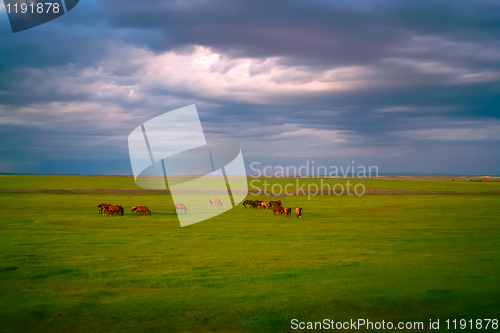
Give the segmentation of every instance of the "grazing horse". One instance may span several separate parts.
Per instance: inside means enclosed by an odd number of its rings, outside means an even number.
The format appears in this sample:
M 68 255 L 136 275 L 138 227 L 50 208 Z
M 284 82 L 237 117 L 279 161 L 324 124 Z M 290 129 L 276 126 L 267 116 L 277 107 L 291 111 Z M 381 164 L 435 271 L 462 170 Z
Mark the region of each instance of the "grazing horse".
M 187 213 L 187 207 L 183 204 L 177 204 L 175 205 L 174 214 L 175 212 L 184 211 L 184 213 Z
M 103 210 L 108 207 L 112 205 L 109 204 L 101 204 L 96 206 L 99 208 L 99 214 L 103 214 Z
M 288 217 L 289 217 L 289 216 L 291 213 L 291 208 L 287 207 L 285 207 L 284 210 L 285 216 Z
M 269 206 L 280 205 L 281 207 L 282 203 L 281 200 L 277 200 L 279 201 L 269 201 Z
M 244 207 L 246 208 L 247 205 L 252 205 L 253 202 L 254 204 L 254 201 L 250 200 L 245 200 L 243 203 Z
M 279 215 L 282 215 L 284 210 L 284 208 L 283 207 L 279 205 L 275 205 L 274 207 L 273 205 L 273 215 L 275 215 L 277 211 L 278 213 L 279 211 Z
M 261 206 L 262 208 L 267 209 L 269 208 L 269 205 L 267 203 L 263 202 L 262 201 Z
M 151 211 L 145 206 L 138 206 L 135 211 L 137 214 L 138 212 L 140 216 L 142 212 L 143 214 L 144 212 L 144 216 L 145 216 L 147 212 L 151 217 Z
M 259 200 L 255 200 L 254 202 L 257 206 L 261 207 L 261 203 L 264 201 Z
M 121 216 L 123 216 L 123 207 L 118 205 L 116 206 L 109 206 L 108 209 L 108 214 L 110 217 L 114 215 L 115 213 Z
M 211 203 L 212 207 L 214 203 L 220 206 L 222 206 L 223 205 L 221 201 L 218 199 L 210 199 L 209 203 L 210 202 Z
M 108 207 L 104 209 L 105 214 L 102 215 L 107 215 L 111 217 L 112 216 L 117 212 L 119 211 L 119 208 L 116 206 L 111 206 L 112 205 L 108 206 Z
M 296 216 L 297 218 L 301 218 L 301 214 L 302 208 L 296 208 L 295 213 L 296 211 Z

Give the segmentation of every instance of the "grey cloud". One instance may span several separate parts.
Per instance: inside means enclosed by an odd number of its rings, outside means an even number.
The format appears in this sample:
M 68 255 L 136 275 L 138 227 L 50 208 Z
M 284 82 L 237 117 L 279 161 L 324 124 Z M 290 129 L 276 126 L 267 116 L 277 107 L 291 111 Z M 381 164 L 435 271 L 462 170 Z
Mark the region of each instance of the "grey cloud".
M 431 1 L 242 1 L 124 1 L 82 2 L 70 13 L 42 27 L 17 34 L 3 34 L 0 46 L 0 123 L 0 136 L 9 140 L 1 143 L 2 158 L 12 159 L 35 155 L 42 170 L 50 170 L 50 158 L 58 159 L 60 150 L 73 158 L 81 159 L 86 156 L 97 164 L 112 153 L 121 161 L 127 161 L 127 148 L 119 140 L 138 124 L 156 115 L 196 102 L 208 136 L 217 139 L 232 138 L 248 152 L 261 155 L 262 160 L 284 160 L 272 155 L 272 145 L 301 146 L 301 141 L 275 141 L 273 135 L 302 128 L 343 131 L 355 139 L 345 143 L 343 147 L 377 151 L 369 158 L 389 168 L 427 168 L 418 160 L 432 156 L 440 161 L 439 168 L 449 168 L 461 158 L 460 146 L 494 169 L 500 167 L 500 160 L 490 157 L 488 151 L 499 151 L 489 142 L 435 142 L 439 147 L 428 147 L 430 143 L 418 142 L 407 136 L 394 136 L 395 132 L 448 129 L 458 122 L 473 121 L 478 131 L 482 122 L 495 121 L 500 118 L 500 81 L 495 74 L 500 72 L 500 14 L 498 2 L 492 1 L 438 3 Z M 276 66 L 286 69 L 301 68 L 305 74 L 283 73 L 275 82 L 306 82 L 322 71 L 347 66 L 360 66 L 369 72 L 362 80 L 367 84 L 350 90 L 318 92 L 274 96 L 271 102 L 247 102 L 216 96 L 203 96 L 183 87 L 167 87 L 154 83 L 144 83 L 136 87 L 138 98 L 128 98 L 127 93 L 141 77 L 141 65 L 130 61 L 130 47 L 159 54 L 169 50 L 188 54 L 193 51 L 193 44 L 210 47 L 227 59 L 223 66 L 210 69 L 225 75 L 239 58 L 254 58 L 249 74 L 256 76 L 271 70 Z M 72 105 L 86 103 L 95 105 L 94 112 L 55 113 L 51 108 L 52 103 Z M 91 87 L 95 84 L 115 84 L 118 92 L 99 95 Z M 384 149 L 409 152 L 403 157 L 383 159 Z M 113 164 L 116 172 L 123 172 L 128 166 Z M 450 154 L 448 163 L 440 157 L 444 151 Z M 27 113 L 23 108 L 36 108 L 38 113 Z M 265 62 L 269 57 L 276 57 L 276 63 Z M 92 70 L 84 76 L 82 69 Z M 5 26 L 6 15 L 0 21 Z M 100 148 L 94 142 L 103 142 Z

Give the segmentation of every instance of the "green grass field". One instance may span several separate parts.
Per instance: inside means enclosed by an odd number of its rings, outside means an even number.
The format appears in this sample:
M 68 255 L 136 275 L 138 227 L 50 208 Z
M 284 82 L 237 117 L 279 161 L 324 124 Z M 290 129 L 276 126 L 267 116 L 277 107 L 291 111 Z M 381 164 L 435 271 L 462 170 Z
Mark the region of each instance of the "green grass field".
M 337 183 L 345 184 L 348 179 L 353 184 L 362 183 L 367 189 L 378 190 L 434 191 L 477 191 L 500 190 L 500 178 L 493 178 L 489 182 L 467 181 L 470 179 L 481 181 L 482 177 L 467 178 L 463 177 L 400 177 L 384 178 L 328 178 L 323 180 L 323 184 L 329 184 L 332 186 Z M 94 189 L 107 189 L 130 190 L 138 189 L 133 177 L 117 177 L 103 176 L 95 177 L 73 176 L 4 176 L 0 175 L 0 189 L 64 189 L 68 190 L 77 189 L 87 190 Z M 266 180 L 269 184 L 269 189 L 275 184 L 281 184 L 283 188 L 288 183 L 295 185 L 297 180 L 288 178 L 249 178 L 249 182 L 254 181 L 253 186 L 263 189 L 263 184 Z M 320 179 L 316 178 L 299 178 L 299 185 L 307 183 L 320 185 Z M 289 186 L 288 191 L 294 191 L 297 186 Z
M 429 320 L 441 319 L 441 329 L 445 328 L 444 319 L 500 319 L 500 194 L 486 192 L 500 189 L 500 182 L 471 182 L 438 178 L 433 179 L 374 179 L 361 181 L 370 189 L 457 191 L 478 191 L 470 194 L 367 194 L 363 196 L 294 196 L 281 198 L 285 206 L 303 208 L 303 218 L 274 216 L 270 210 L 256 210 L 240 206 L 214 218 L 184 228 L 180 227 L 169 195 L 120 193 L 46 193 L 0 192 L 0 332 L 239 332 L 291 332 L 291 320 L 320 322 L 325 318 L 337 321 L 364 318 L 373 321 L 423 321 L 427 330 Z M 137 189 L 131 177 L 27 177 L 1 176 L 0 188 L 77 189 Z M 98 215 L 96 205 L 103 202 L 126 206 L 125 216 L 108 218 Z M 128 207 L 143 204 L 151 209 L 153 216 L 132 216 Z

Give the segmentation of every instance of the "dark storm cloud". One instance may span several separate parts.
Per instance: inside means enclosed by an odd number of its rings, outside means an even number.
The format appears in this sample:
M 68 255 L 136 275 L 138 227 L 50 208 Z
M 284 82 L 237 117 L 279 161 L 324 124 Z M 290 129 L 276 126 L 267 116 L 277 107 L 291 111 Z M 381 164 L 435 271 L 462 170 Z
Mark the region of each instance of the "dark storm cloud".
M 229 1 L 134 1 L 83 1 L 71 12 L 48 24 L 16 34 L 8 33 L 6 13 L 0 12 L 0 28 L 2 35 L 0 46 L 0 134 L 2 138 L 0 166 L 7 170 L 8 161 L 22 161 L 27 170 L 62 170 L 72 162 L 67 161 L 55 169 L 49 168 L 51 159 L 61 160 L 61 152 L 91 170 L 100 170 L 89 166 L 90 155 L 104 173 L 123 172 L 124 167 L 102 162 L 114 153 L 120 161 L 127 161 L 126 135 L 137 125 L 156 115 L 196 102 L 209 139 L 231 139 L 240 144 L 245 152 L 272 161 L 272 142 L 301 147 L 305 153 L 319 149 L 319 155 L 334 149 L 344 156 L 364 156 L 394 171 L 409 170 L 416 165 L 427 172 L 447 170 L 427 170 L 419 160 L 425 159 L 425 147 L 441 145 L 427 151 L 438 160 L 445 151 L 453 155 L 437 164 L 441 168 L 449 168 L 461 158 L 460 147 L 489 164 L 491 170 L 500 167 L 500 160 L 476 153 L 499 151 L 490 141 L 499 139 L 493 134 L 500 118 L 500 4 L 496 1 L 455 1 L 451 2 L 419 1 Z M 353 68 L 354 74 L 332 74 L 339 81 L 353 84 L 349 89 L 309 90 L 298 93 L 277 93 L 265 100 L 238 98 L 241 87 L 227 87 L 234 95 L 204 94 L 184 82 L 177 85 L 166 85 L 156 78 L 148 79 L 141 57 L 148 59 L 168 51 L 181 55 L 194 53 L 196 45 L 208 47 L 224 59 L 219 67 L 209 70 L 226 75 L 242 57 L 252 59 L 248 74 L 256 77 L 273 69 L 280 69 L 283 73 L 270 79 L 277 85 L 291 83 L 298 85 L 325 79 L 322 74 L 329 70 Z M 407 158 L 385 157 L 384 147 Z M 489 137 L 468 132 L 467 120 L 474 131 L 492 133 Z M 27 155 L 36 157 L 38 164 L 25 162 Z M 321 135 L 331 138 L 322 144 Z M 462 170 L 473 170 L 472 164 Z
M 379 83 L 381 87 L 344 93 L 330 93 L 326 96 L 312 95 L 310 99 L 301 96 L 297 102 L 310 106 L 313 98 L 316 102 L 314 107 L 323 109 L 353 105 L 370 113 L 373 109 L 400 105 L 429 106 L 456 105 L 456 112 L 447 112 L 450 116 L 499 117 L 498 79 L 486 83 L 474 82 L 458 85 L 445 73 L 423 73 L 399 64 L 384 63 L 382 59 L 400 57 L 426 62 L 439 62 L 448 66 L 464 68 L 472 71 L 500 71 L 500 44 L 497 39 L 500 34 L 500 4 L 495 1 L 439 3 L 432 1 L 363 1 L 359 2 L 343 1 L 336 2 L 260 1 L 243 2 L 225 1 L 208 2 L 202 1 L 137 3 L 118 1 L 109 1 L 102 7 L 109 22 L 113 27 L 141 29 L 146 36 L 150 30 L 162 34 L 172 43 L 167 45 L 151 44 L 151 48 L 158 51 L 191 44 L 207 45 L 234 57 L 266 57 L 281 56 L 280 66 L 307 66 L 311 71 L 346 65 L 367 65 L 380 69 Z
M 353 64 L 370 63 L 375 59 L 394 53 L 397 47 L 406 43 L 410 37 L 436 35 L 459 41 L 497 41 L 500 33 L 500 5 L 493 1 L 455 1 L 451 3 L 428 1 L 337 1 L 333 2 L 313 1 L 232 1 L 228 0 L 210 1 L 168 1 L 128 2 L 115 0 L 105 2 L 102 7 L 109 23 L 114 27 L 141 29 L 146 35 L 149 30 L 161 32 L 177 45 L 196 44 L 212 46 L 232 55 L 259 57 L 282 56 L 312 65 Z M 162 43 L 150 45 L 155 49 L 162 50 Z

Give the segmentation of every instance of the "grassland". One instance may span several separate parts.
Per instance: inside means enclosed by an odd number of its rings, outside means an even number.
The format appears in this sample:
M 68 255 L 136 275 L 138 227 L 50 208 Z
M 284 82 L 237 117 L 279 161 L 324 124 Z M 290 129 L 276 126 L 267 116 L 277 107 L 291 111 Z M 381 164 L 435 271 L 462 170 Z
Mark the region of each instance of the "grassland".
M 365 186 L 367 190 L 393 190 L 416 191 L 477 191 L 500 190 L 500 178 L 493 178 L 489 181 L 483 182 L 478 182 L 484 177 L 421 177 L 382 177 L 378 178 L 323 178 L 323 184 L 333 185 L 338 183 L 345 184 L 348 179 L 354 185 L 361 183 Z M 74 176 L 4 176 L 0 175 L 0 189 L 58 189 L 69 190 L 80 189 L 84 190 L 99 189 L 136 190 L 138 189 L 133 177 L 118 177 L 102 176 L 96 177 Z M 265 180 L 269 183 L 269 188 L 276 184 L 280 184 L 283 188 L 287 183 L 296 184 L 296 179 L 286 178 L 249 178 L 249 182 L 254 181 L 253 186 L 263 189 Z M 317 178 L 299 178 L 299 184 L 312 184 L 321 185 L 321 179 Z M 297 186 L 290 186 L 289 191 L 295 191 Z
M 477 191 L 464 194 L 425 194 L 344 196 L 288 197 L 282 199 L 286 206 L 303 208 L 303 219 L 275 216 L 269 211 L 238 207 L 214 218 L 180 229 L 169 195 L 121 193 L 44 193 L 0 192 L 0 332 L 95 332 L 114 331 L 137 332 L 179 331 L 188 332 L 275 332 L 290 331 L 290 320 L 295 318 L 301 321 L 344 320 L 366 318 L 372 321 L 423 321 L 436 320 L 457 319 L 500 318 L 500 194 L 486 192 L 499 189 L 500 183 L 454 181 L 440 178 L 427 180 L 413 179 L 364 180 L 367 188 L 378 189 L 454 191 Z M 0 188 L 136 189 L 132 177 L 11 177 L 0 177 Z M 126 211 L 125 216 L 108 218 L 98 215 L 96 205 L 102 202 L 118 203 L 126 207 L 145 203 L 153 212 L 152 216 L 135 217 Z

